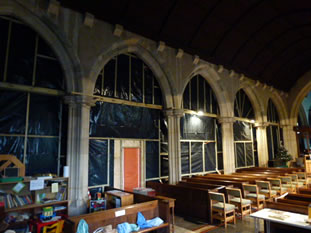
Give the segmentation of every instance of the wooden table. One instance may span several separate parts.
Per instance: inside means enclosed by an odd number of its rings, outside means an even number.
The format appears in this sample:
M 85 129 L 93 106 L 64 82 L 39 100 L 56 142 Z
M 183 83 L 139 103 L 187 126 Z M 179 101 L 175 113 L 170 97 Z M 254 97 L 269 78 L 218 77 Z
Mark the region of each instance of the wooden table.
M 114 197 L 116 197 L 120 199 L 121 201 L 121 207 L 128 206 L 128 205 L 132 205 L 134 202 L 134 198 L 133 194 L 125 192 L 124 192 L 117 190 L 113 190 L 105 192 L 105 195 L 108 201 L 107 202 L 113 198 Z
M 174 218 L 174 213 L 175 201 L 176 199 L 163 196 L 154 196 L 157 198 L 169 203 L 169 207 L 171 211 L 172 221 L 173 225 L 172 223 L 172 232 L 174 233 L 174 227 L 175 223 Z
M 259 219 L 260 219 L 264 220 L 266 224 L 265 225 L 266 230 L 265 231 L 266 233 L 275 232 L 273 229 L 271 232 L 271 228 L 270 224 L 273 223 L 277 223 L 274 225 L 285 225 L 289 229 L 293 229 L 293 232 L 310 232 L 311 228 L 311 224 L 307 223 L 308 216 L 306 215 L 290 212 L 272 209 L 266 208 L 249 215 L 254 218 L 255 218 L 255 232 L 258 233 L 259 231 Z M 278 229 L 276 232 L 280 232 Z

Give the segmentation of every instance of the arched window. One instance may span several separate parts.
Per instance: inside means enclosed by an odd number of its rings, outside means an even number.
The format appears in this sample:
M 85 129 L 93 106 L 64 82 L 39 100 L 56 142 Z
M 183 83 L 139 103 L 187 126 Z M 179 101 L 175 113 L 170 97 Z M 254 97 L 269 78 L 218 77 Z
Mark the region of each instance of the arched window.
M 90 122 L 89 179 L 89 187 L 108 185 L 113 185 L 114 175 L 114 156 L 115 140 L 121 141 L 130 140 L 138 141 L 145 146 L 140 147 L 142 154 L 141 159 L 145 161 L 146 167 L 144 168 L 146 180 L 159 179 L 168 176 L 168 160 L 167 153 L 161 146 L 161 142 L 167 146 L 167 129 L 161 112 L 162 106 L 162 95 L 160 87 L 153 73 L 147 65 L 134 54 L 120 54 L 109 61 L 102 70 L 98 76 L 93 94 L 98 96 L 99 100 L 94 107 L 91 108 Z
M 267 128 L 267 138 L 268 146 L 269 160 L 273 160 L 281 144 L 282 138 L 281 139 L 282 133 L 282 132 L 280 128 L 280 124 L 279 117 L 277 110 L 271 99 L 269 99 L 268 103 L 267 116 L 268 124 L 269 124 Z
M 245 92 L 241 88 L 241 90 L 237 92 L 234 104 L 234 111 L 236 119 L 233 126 L 234 128 L 234 140 L 235 148 L 236 168 L 250 167 L 255 165 L 254 148 L 254 133 L 253 129 L 254 111 L 251 103 L 248 97 Z
M 61 166 L 65 165 L 66 141 L 66 133 L 62 126 L 62 119 L 66 118 L 63 109 L 62 102 L 62 98 L 65 88 L 63 74 L 61 66 L 53 51 L 39 35 L 33 30 L 22 22 L 14 18 L 10 18 L 5 16 L 0 16 L 0 85 L 1 89 L 0 94 L 0 154 L 15 154 L 18 159 L 26 165 L 26 175 L 31 175 L 49 173 L 58 174 L 62 171 Z
M 222 149 L 221 142 L 221 135 L 219 126 L 217 123 L 216 119 L 218 111 L 218 104 L 213 91 L 205 79 L 202 76 L 198 75 L 191 79 L 186 88 L 183 95 L 183 104 L 185 115 L 181 120 L 181 155 L 182 175 L 186 175 L 197 174 L 215 171 L 217 169 L 223 169 Z

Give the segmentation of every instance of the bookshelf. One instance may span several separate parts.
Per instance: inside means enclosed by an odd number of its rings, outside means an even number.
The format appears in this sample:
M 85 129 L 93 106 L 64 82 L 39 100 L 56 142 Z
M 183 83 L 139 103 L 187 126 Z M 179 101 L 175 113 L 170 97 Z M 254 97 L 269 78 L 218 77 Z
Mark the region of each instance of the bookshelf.
M 0 183 L 0 202 L 4 202 L 5 207 L 4 210 L 4 215 L 8 215 L 13 212 L 25 213 L 26 212 L 31 216 L 39 215 L 42 211 L 42 207 L 52 206 L 55 212 L 67 215 L 68 213 L 68 178 L 62 177 L 57 178 L 47 178 L 43 180 L 44 186 L 42 189 L 36 190 L 30 190 L 31 182 L 33 179 L 26 178 L 22 181 L 10 182 L 4 182 Z M 22 183 L 23 187 L 17 194 L 13 189 L 18 183 Z M 51 188 L 53 183 L 53 189 Z

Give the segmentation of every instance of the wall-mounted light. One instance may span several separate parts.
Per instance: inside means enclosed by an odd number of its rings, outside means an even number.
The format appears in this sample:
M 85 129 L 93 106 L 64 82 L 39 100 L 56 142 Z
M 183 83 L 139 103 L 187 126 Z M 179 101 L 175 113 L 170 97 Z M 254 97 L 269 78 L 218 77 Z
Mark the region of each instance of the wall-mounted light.
M 198 111 L 197 114 L 199 116 L 203 116 L 204 112 L 203 114 L 203 111 Z
M 253 118 L 250 122 L 254 124 L 255 122 L 255 120 Z

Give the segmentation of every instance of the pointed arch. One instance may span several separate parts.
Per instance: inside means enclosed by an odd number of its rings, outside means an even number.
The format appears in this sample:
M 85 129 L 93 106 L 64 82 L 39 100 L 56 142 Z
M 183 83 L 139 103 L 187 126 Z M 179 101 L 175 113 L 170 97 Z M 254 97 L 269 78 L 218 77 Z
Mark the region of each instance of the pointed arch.
M 210 86 L 214 93 L 218 104 L 220 116 L 231 116 L 232 108 L 230 99 L 226 90 L 222 88 L 218 81 L 221 79 L 219 75 L 214 68 L 208 65 L 203 64 L 196 67 L 185 80 L 185 82 L 183 85 L 182 92 L 183 94 L 188 84 L 193 77 L 197 75 L 201 75 L 207 82 Z M 181 106 L 182 103 L 179 103 L 178 106 Z
M 80 66 L 79 60 L 66 36 L 60 30 L 57 26 L 50 21 L 47 17 L 43 16 L 39 16 L 28 8 L 25 7 L 21 4 L 16 1 L 0 1 L 0 15 L 13 16 L 19 19 L 27 24 L 41 36 L 48 43 L 55 53 L 58 59 L 61 64 L 64 71 L 64 77 L 65 79 L 67 92 L 78 91 L 82 91 L 82 84 L 80 80 L 82 80 L 82 74 Z
M 151 53 L 140 45 L 138 43 L 136 40 L 130 40 L 118 42 L 114 44 L 107 49 L 101 51 L 93 65 L 89 75 L 90 79 L 91 86 L 87 86 L 87 92 L 92 93 L 95 86 L 96 80 L 100 72 L 107 63 L 114 57 L 120 54 L 125 53 L 129 53 L 129 52 L 134 54 L 138 57 L 151 69 L 155 76 L 160 86 L 162 92 L 163 98 L 163 104 L 165 108 L 173 108 L 174 106 L 172 95 L 172 89 L 168 80 L 168 76 L 165 73 L 158 61 L 153 57 Z

